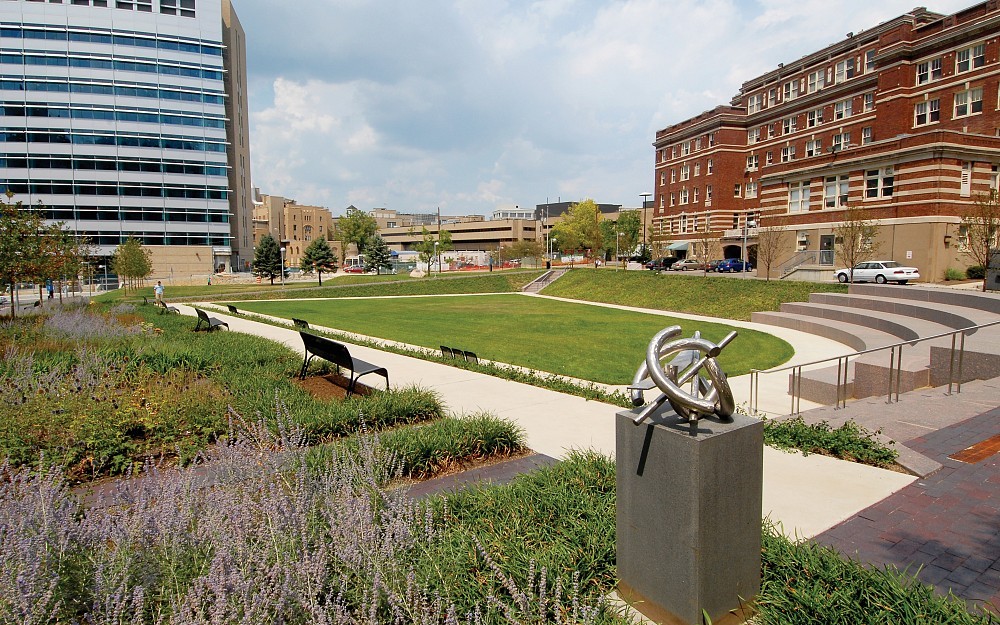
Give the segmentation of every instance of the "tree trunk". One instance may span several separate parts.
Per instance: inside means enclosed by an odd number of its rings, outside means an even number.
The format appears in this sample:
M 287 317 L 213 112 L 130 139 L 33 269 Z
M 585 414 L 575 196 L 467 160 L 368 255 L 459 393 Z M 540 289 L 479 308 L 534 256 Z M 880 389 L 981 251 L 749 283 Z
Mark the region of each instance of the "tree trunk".
M 317 270 L 319 281 L 319 286 L 322 286 L 322 270 L 320 269 Z

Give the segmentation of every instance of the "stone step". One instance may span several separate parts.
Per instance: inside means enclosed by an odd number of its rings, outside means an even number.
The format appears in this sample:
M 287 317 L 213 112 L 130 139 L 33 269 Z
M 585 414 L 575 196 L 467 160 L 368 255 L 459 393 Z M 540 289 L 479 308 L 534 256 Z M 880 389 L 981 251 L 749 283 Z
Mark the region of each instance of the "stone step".
M 913 300 L 927 303 L 952 305 L 991 313 L 1000 317 L 1000 293 L 988 293 L 940 288 L 909 286 L 858 284 L 852 284 L 849 288 L 849 295 L 864 295 L 901 300 Z
M 850 323 L 790 312 L 752 312 L 751 322 L 778 326 L 818 335 L 842 343 L 856 351 L 862 351 L 899 342 L 899 338 L 887 332 Z
M 899 340 L 910 340 L 937 335 L 954 329 L 935 322 L 904 315 L 881 311 L 877 312 L 845 306 L 813 302 L 793 302 L 781 304 L 781 311 L 798 314 L 815 316 L 824 319 L 844 322 L 881 331 L 893 335 Z
M 988 312 L 950 304 L 925 302 L 914 300 L 890 298 L 874 295 L 826 293 L 813 293 L 808 300 L 812 303 L 843 306 L 880 313 L 884 313 L 907 316 L 940 324 L 950 329 L 961 329 L 997 320 L 998 316 Z

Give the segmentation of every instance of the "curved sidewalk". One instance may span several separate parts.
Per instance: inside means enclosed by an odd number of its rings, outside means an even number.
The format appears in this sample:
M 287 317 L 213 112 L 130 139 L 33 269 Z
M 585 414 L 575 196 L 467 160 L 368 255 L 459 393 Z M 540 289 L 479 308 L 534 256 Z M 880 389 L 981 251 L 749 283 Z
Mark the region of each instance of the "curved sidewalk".
M 528 446 L 537 453 L 559 458 L 574 449 L 592 449 L 613 457 L 615 451 L 615 415 L 619 407 L 441 364 L 352 344 L 351 349 L 359 358 L 387 367 L 392 386 L 418 385 L 438 392 L 451 412 L 456 415 L 486 411 L 509 420 L 524 429 Z M 805 538 L 816 535 L 914 481 L 911 476 L 816 455 L 805 457 L 764 447 L 764 514 L 779 523 L 788 536 Z M 229 323 L 229 329 L 276 340 L 302 354 L 302 343 L 297 331 L 223 313 L 212 304 L 213 315 Z M 821 345 L 810 334 L 789 341 L 808 355 L 797 353 L 796 359 L 816 359 L 815 352 L 834 347 Z M 177 305 L 185 315 L 195 316 L 191 306 Z M 688 316 L 684 317 L 740 325 L 729 321 Z M 663 311 L 630 310 L 666 315 Z M 733 380 L 737 395 L 740 377 Z

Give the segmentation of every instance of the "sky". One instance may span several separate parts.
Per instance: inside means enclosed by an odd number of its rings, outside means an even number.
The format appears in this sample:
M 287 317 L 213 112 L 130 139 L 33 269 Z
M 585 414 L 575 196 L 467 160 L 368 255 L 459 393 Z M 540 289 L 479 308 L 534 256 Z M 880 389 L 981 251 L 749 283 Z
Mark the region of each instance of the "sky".
M 536 1 L 466 0 L 232 0 L 247 34 L 252 179 L 262 193 L 295 199 L 300 204 L 325 206 L 339 216 L 350 204 L 366 211 L 376 207 L 408 212 L 488 215 L 498 207 L 593 199 L 601 203 L 640 206 L 640 193 L 653 191 L 654 132 L 731 100 L 745 81 L 911 10 L 918 0 L 542 0 Z M 973 4 L 972 0 L 927 0 L 927 9 L 948 15 Z

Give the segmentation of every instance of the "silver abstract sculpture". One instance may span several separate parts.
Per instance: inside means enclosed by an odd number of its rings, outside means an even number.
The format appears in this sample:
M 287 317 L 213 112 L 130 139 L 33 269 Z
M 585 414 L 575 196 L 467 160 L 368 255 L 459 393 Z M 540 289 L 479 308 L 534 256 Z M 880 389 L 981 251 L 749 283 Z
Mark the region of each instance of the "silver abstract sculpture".
M 629 388 L 634 406 L 644 406 L 633 421 L 638 426 L 665 402 L 669 402 L 676 413 L 691 423 L 695 423 L 704 416 L 713 415 L 725 420 L 731 418 L 736 408 L 731 389 L 724 373 L 716 360 L 722 349 L 736 337 L 737 333 L 733 331 L 717 344 L 702 338 L 697 331 L 692 338 L 677 338 L 681 332 L 681 326 L 669 326 L 655 335 L 648 346 L 645 360 L 639 367 Z M 646 405 L 643 392 L 656 386 L 663 392 L 655 400 Z M 690 382 L 689 391 L 681 389 Z M 663 362 L 672 357 L 668 364 Z

